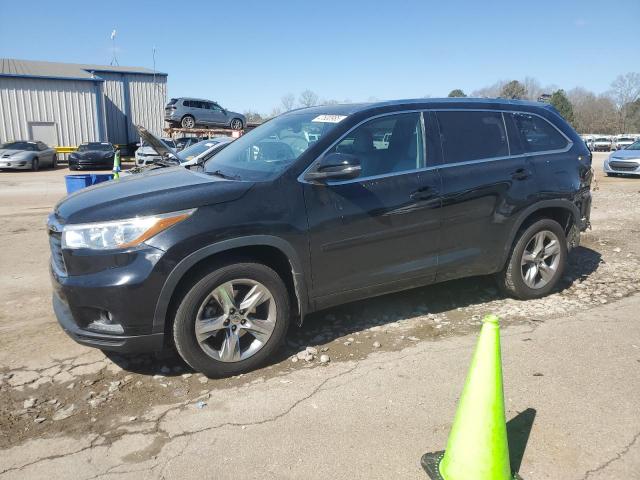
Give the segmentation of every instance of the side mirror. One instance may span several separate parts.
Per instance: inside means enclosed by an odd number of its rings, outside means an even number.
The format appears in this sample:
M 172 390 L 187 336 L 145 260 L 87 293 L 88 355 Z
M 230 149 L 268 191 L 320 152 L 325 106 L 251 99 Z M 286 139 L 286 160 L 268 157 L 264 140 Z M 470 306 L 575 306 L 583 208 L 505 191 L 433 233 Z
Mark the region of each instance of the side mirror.
M 308 172 L 305 176 L 306 180 L 314 182 L 330 180 L 347 180 L 355 178 L 359 176 L 361 172 L 361 167 L 359 159 L 353 155 L 341 153 L 330 153 L 321 158 L 318 164 L 314 170 Z

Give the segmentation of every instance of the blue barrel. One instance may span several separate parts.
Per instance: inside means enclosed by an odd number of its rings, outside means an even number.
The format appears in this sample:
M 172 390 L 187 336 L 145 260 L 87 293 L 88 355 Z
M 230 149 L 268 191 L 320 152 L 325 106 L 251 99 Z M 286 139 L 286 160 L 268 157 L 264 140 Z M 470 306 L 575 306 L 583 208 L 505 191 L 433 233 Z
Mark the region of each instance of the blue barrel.
M 92 179 L 90 174 L 77 174 L 75 175 L 66 175 L 65 178 L 66 189 L 68 194 L 70 194 L 83 188 L 90 186 L 92 183 Z
M 114 179 L 113 178 L 113 174 L 91 174 L 91 185 L 93 185 L 107 181 Z

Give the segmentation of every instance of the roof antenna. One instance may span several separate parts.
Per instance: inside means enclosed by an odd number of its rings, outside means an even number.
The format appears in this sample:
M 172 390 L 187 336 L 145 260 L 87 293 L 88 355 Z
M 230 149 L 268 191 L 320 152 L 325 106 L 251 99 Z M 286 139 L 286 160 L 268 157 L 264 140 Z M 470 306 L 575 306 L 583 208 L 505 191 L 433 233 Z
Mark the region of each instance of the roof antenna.
M 113 29 L 111 33 L 110 37 L 112 41 L 112 51 L 113 55 L 112 59 L 110 63 L 111 66 L 119 66 L 119 63 L 117 59 L 116 50 L 115 37 L 116 39 L 116 29 Z

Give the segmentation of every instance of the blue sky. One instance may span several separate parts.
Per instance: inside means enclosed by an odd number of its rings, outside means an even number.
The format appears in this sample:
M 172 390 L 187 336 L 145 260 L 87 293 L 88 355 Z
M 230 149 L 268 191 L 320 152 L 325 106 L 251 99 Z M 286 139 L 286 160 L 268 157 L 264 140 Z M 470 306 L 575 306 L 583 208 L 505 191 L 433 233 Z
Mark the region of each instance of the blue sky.
M 461 88 L 467 93 L 502 79 L 536 77 L 542 85 L 555 84 L 567 90 L 579 85 L 599 93 L 606 91 L 616 75 L 638 69 L 640 1 L 484 1 L 443 1 L 396 0 L 392 2 L 326 0 L 309 2 L 268 0 L 235 2 L 197 1 L 64 1 L 0 0 L 0 57 L 85 63 L 109 63 L 112 55 L 110 33 L 117 28 L 116 46 L 119 64 L 152 67 L 152 48 L 156 47 L 156 68 L 169 74 L 169 96 L 195 96 L 215 99 L 231 110 L 269 112 L 288 91 L 297 94 L 308 87 L 322 98 L 354 101 L 446 95 L 452 88 Z

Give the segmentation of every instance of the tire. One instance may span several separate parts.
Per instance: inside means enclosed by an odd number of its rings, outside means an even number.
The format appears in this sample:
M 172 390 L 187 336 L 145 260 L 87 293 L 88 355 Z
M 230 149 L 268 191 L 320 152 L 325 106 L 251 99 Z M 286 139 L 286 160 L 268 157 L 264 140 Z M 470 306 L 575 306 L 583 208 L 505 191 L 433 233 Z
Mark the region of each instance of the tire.
M 519 232 L 515 243 L 510 253 L 505 269 L 497 274 L 497 279 L 499 287 L 506 295 L 523 300 L 539 298 L 549 294 L 555 287 L 562 276 L 566 265 L 567 257 L 567 244 L 565 234 L 562 228 L 556 221 L 549 219 L 540 219 Z M 535 241 L 542 237 L 546 240 L 555 238 L 558 243 L 557 255 L 542 259 L 546 253 L 555 250 L 549 241 L 538 256 L 532 255 L 530 251 L 535 250 Z M 536 273 L 525 280 L 525 273 L 532 273 Z M 525 251 L 527 250 L 527 262 L 523 264 Z M 539 279 L 540 285 L 531 285 Z M 546 263 L 546 267 L 542 267 L 542 263 Z M 546 272 L 543 277 L 542 271 Z
M 39 170 L 39 160 L 37 157 L 32 160 L 32 165 L 31 170 L 35 172 Z
M 57 153 L 54 153 L 52 159 L 52 165 L 51 167 L 52 169 L 56 169 L 58 165 L 58 162 Z
M 234 118 L 230 123 L 230 125 L 231 129 L 236 130 L 242 130 L 243 128 L 243 124 L 242 120 L 238 118 Z
M 605 172 L 608 177 L 616 177 L 617 175 L 618 174 L 607 172 Z
M 213 378 L 232 376 L 252 370 L 264 364 L 280 346 L 284 339 L 290 322 L 289 296 L 284 283 L 277 273 L 267 266 L 258 263 L 245 262 L 225 265 L 211 272 L 196 278 L 181 300 L 176 312 L 173 325 L 173 338 L 176 349 L 185 362 L 195 370 Z M 241 305 L 251 296 L 246 294 L 252 287 L 241 282 L 252 282 L 264 288 L 270 296 L 268 301 L 259 302 L 253 311 L 252 319 L 243 326 L 239 322 L 238 317 L 242 318 Z M 269 325 L 272 329 L 269 337 L 252 353 L 252 349 L 261 341 L 251 333 L 250 329 L 244 330 L 254 319 L 265 315 L 265 311 L 272 320 L 266 320 L 261 324 L 258 320 L 257 325 Z M 206 339 L 198 339 L 196 335 L 196 323 L 200 317 L 215 318 L 218 326 L 205 333 Z M 227 310 L 235 315 L 225 315 L 223 302 L 218 301 L 220 291 L 229 292 L 237 311 L 233 313 L 233 308 Z M 231 330 L 236 331 L 237 344 L 237 355 L 225 353 L 225 343 L 233 334 Z M 232 284 L 231 290 L 223 288 Z
M 181 119 L 180 123 L 182 128 L 190 129 L 195 127 L 196 126 L 194 117 L 190 115 L 186 115 Z

